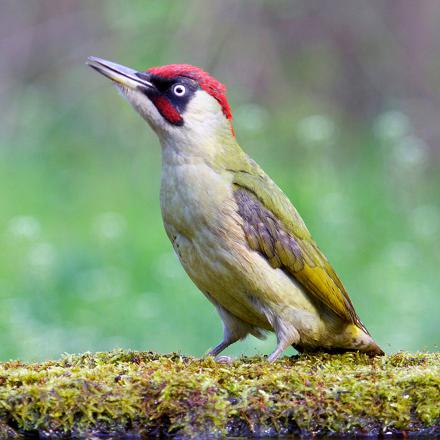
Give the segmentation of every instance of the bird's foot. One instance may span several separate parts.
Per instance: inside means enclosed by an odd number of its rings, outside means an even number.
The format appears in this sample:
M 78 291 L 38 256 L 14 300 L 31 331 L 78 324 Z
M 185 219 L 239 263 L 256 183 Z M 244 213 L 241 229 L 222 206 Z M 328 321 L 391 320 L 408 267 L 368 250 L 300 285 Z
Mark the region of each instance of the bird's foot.
M 269 362 L 272 363 L 276 361 L 280 356 L 286 348 L 287 348 L 291 345 L 297 344 L 299 340 L 299 335 L 297 331 L 291 328 L 291 333 L 287 339 L 284 334 L 277 334 L 278 344 L 275 350 L 271 354 L 268 359 Z
M 232 357 L 224 355 L 220 356 L 215 357 L 215 361 L 222 364 L 228 364 L 228 365 L 232 364 L 233 360 L 234 360 Z
M 225 339 L 215 347 L 206 354 L 209 356 L 213 356 L 217 358 L 219 354 L 237 340 L 238 339 Z
M 279 357 L 281 354 L 283 350 L 279 350 L 277 349 L 269 356 L 268 361 L 271 363 L 275 362 Z

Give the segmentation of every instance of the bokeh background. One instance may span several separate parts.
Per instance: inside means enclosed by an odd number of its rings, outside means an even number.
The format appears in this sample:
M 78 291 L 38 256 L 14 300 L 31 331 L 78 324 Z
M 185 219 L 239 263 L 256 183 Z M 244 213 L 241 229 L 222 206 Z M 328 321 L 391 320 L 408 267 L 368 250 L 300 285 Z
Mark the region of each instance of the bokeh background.
M 192 284 L 175 258 L 163 229 L 159 206 L 160 147 L 153 133 L 106 80 L 84 65 L 87 55 L 97 55 L 139 69 L 169 63 L 192 63 L 204 67 L 227 85 L 239 142 L 267 171 L 295 203 L 317 241 L 343 279 L 363 321 L 385 350 L 437 350 L 440 337 L 440 44 L 440 2 L 436 0 L 372 0 L 368 2 L 311 0 L 249 1 L 224 0 L 156 1 L 1 0 L 0 29 L 0 359 L 17 358 L 28 360 L 58 357 L 64 352 L 107 350 L 118 347 L 200 355 L 220 341 L 223 329 L 214 309 Z M 230 355 L 268 353 L 274 348 L 274 337 L 262 342 L 251 337 L 227 350 Z

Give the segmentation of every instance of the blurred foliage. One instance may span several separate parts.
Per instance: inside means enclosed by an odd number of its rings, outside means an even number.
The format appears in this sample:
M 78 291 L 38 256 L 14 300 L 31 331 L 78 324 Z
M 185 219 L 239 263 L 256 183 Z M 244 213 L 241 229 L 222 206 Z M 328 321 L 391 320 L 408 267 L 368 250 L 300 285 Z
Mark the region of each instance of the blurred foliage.
M 106 350 L 118 347 L 200 355 L 221 340 L 222 327 L 214 309 L 189 280 L 173 254 L 162 227 L 159 206 L 160 148 L 154 134 L 106 82 L 84 65 L 87 55 L 95 55 L 140 69 L 172 62 L 199 64 L 227 84 L 239 142 L 279 184 L 299 209 L 315 238 L 341 276 L 363 321 L 385 350 L 438 349 L 440 292 L 440 150 L 439 97 L 440 3 L 435 0 L 355 3 L 349 0 L 281 1 L 134 1 L 124 4 L 115 0 L 92 2 L 68 0 L 40 0 L 30 3 L 2 0 L 0 35 L 0 89 L 2 108 L 0 135 L 0 358 L 44 359 L 65 352 Z M 229 354 L 269 353 L 274 345 L 273 336 L 262 342 L 251 338 L 228 349 Z

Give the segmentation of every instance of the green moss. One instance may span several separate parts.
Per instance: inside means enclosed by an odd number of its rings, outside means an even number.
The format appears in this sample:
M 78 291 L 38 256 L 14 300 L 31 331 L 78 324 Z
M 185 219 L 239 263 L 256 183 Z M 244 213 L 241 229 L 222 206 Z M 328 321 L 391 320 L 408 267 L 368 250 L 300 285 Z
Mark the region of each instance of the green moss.
M 213 358 L 197 359 L 174 354 L 164 355 L 117 350 L 107 353 L 68 355 L 60 360 L 36 364 L 9 362 L 0 364 L 0 439 L 14 430 L 55 432 L 61 435 L 87 431 L 124 432 L 128 431 L 147 434 L 181 434 L 191 436 L 205 434 L 257 435 L 296 432 L 326 433 L 330 432 L 351 433 L 368 432 L 437 430 L 440 423 L 440 353 L 400 353 L 389 356 L 374 358 L 359 354 L 329 355 L 324 354 L 287 358 L 272 364 L 261 358 L 240 358 L 229 364 L 219 364 Z

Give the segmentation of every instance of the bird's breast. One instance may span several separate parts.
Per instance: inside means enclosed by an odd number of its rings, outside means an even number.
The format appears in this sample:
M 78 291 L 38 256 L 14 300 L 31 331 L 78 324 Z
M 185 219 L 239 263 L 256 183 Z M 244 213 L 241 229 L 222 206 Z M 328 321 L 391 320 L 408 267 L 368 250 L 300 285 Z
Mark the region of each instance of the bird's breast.
M 185 165 L 163 167 L 161 190 L 161 208 L 166 231 L 185 270 L 201 291 L 205 293 L 209 299 L 219 304 L 235 316 L 250 324 L 261 328 L 270 329 L 268 315 L 277 313 L 281 310 L 292 307 L 294 320 L 295 310 L 305 311 L 313 314 L 314 309 L 300 287 L 280 269 L 273 269 L 264 257 L 249 248 L 242 226 L 242 222 L 233 194 L 232 176 L 219 173 L 204 164 Z
M 226 174 L 220 174 L 204 163 L 187 164 L 164 166 L 162 173 L 161 190 L 161 209 L 166 231 L 171 228 L 189 239 L 207 230 L 214 232 L 225 227 L 227 221 L 223 207 L 233 200 L 231 178 Z
M 243 254 L 246 244 L 241 222 L 233 194 L 232 178 L 225 174 L 219 174 L 206 165 L 182 165 L 163 169 L 161 189 L 161 208 L 166 231 L 185 270 L 201 291 L 205 293 L 211 301 L 222 306 L 234 315 L 251 324 L 266 328 L 267 324 L 266 319 L 261 312 L 257 311 L 252 301 L 247 295 L 250 290 L 246 283 L 246 278 L 241 275 L 243 271 L 242 265 L 246 259 Z

